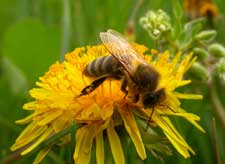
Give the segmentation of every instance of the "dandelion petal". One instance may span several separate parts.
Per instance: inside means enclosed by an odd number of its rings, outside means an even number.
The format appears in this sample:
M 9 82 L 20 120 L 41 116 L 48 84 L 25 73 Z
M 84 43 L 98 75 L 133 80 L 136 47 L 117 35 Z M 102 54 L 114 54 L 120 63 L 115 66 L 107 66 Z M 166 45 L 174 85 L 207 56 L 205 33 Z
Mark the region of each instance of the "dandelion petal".
M 132 113 L 130 111 L 122 110 L 121 111 L 121 115 L 124 122 L 125 127 L 131 138 L 135 146 L 138 153 L 142 160 L 146 159 L 146 154 L 144 145 L 138 128 L 134 117 Z
M 153 119 L 163 131 L 164 133 L 176 149 L 180 154 L 186 158 L 190 157 L 189 150 L 192 154 L 196 154 L 195 153 L 191 148 L 186 142 L 183 138 L 177 131 L 173 125 L 167 117 L 162 117 L 156 114 L 156 111 L 153 118 Z
M 30 115 L 22 119 L 16 121 L 17 124 L 21 124 L 22 125 L 27 124 L 31 122 L 33 118 L 33 114 Z
M 41 150 L 36 157 L 33 163 L 34 164 L 39 164 L 45 157 L 51 149 L 53 146 L 54 145 L 49 145 L 51 146 L 48 146 Z
M 201 99 L 204 97 L 202 95 L 190 94 L 186 94 L 175 92 L 172 93 L 178 98 L 181 99 Z
M 39 126 L 35 123 L 37 122 L 32 122 L 20 135 L 16 140 L 16 142 L 10 149 L 13 151 L 18 149 L 26 145 L 34 140 L 38 137 L 43 133 L 44 133 L 47 128 L 47 126 Z
M 113 124 L 112 120 L 109 124 L 109 126 L 107 128 L 107 132 L 108 136 L 111 149 L 114 159 L 115 163 L 118 164 L 124 164 L 125 162 L 124 158 L 124 154 L 122 148 L 119 137 L 116 132 L 113 125 Z
M 91 156 L 91 150 L 94 137 L 96 128 L 96 126 L 89 126 L 87 125 L 77 130 L 76 137 L 76 141 L 77 141 L 75 149 L 74 158 L 76 164 L 89 164 Z
M 41 135 L 34 144 L 29 147 L 24 151 L 20 154 L 23 155 L 24 155 L 30 152 L 34 149 L 42 142 L 47 138 L 48 138 L 50 134 L 51 134 L 53 130 L 50 128 L 49 128 L 44 132 L 45 133 Z

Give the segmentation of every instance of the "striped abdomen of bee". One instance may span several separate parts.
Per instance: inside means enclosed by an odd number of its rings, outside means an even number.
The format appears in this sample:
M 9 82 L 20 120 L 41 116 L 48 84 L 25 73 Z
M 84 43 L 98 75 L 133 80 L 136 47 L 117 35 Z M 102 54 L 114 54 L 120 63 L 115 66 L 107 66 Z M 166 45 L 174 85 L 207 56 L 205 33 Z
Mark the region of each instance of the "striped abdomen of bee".
M 123 74 L 121 70 L 122 70 L 121 64 L 112 56 L 110 55 L 106 56 L 102 56 L 94 60 L 87 65 L 84 70 L 84 75 L 91 77 L 98 77 L 107 76 L 113 78 L 117 78 L 115 79 L 121 78 L 122 74 Z
M 124 75 L 121 64 L 112 56 L 110 55 L 106 56 L 102 56 L 94 60 L 87 65 L 86 66 L 84 69 L 83 74 L 86 76 L 90 77 L 94 77 L 95 79 L 92 83 L 84 88 L 79 96 L 86 95 L 92 92 L 93 91 L 108 78 L 121 79 Z

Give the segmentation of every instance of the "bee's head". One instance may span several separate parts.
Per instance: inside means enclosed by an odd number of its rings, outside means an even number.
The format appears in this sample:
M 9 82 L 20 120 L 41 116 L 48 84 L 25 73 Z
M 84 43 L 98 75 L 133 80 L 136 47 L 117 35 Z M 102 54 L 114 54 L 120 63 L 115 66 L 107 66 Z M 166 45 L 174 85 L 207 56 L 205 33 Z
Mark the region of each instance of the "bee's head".
M 142 95 L 142 102 L 145 108 L 151 108 L 158 104 L 159 104 L 159 102 L 163 100 L 165 97 L 165 91 L 162 87 L 162 89 L 160 89 L 154 92 L 147 92 Z

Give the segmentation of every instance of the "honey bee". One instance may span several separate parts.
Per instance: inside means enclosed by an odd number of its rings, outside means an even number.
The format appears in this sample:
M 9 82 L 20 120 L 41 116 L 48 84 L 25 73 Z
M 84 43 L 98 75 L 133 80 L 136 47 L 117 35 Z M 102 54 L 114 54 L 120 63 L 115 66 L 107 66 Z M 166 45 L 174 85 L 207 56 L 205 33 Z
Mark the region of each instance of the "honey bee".
M 125 98 L 129 93 L 129 96 L 135 103 L 139 101 L 143 104 L 144 108 L 152 108 L 151 117 L 155 106 L 161 102 L 165 97 L 165 92 L 164 88 L 157 89 L 158 84 L 160 76 L 159 72 L 145 60 L 121 34 L 117 32 L 112 30 L 108 30 L 107 32 L 101 32 L 100 35 L 101 40 L 108 51 L 111 55 L 100 57 L 94 60 L 87 65 L 84 70 L 84 75 L 97 78 L 93 82 L 82 90 L 80 96 L 88 94 L 95 90 L 99 85 L 103 83 L 106 79 L 111 78 L 118 80 L 122 80 L 121 91 L 125 93 Z

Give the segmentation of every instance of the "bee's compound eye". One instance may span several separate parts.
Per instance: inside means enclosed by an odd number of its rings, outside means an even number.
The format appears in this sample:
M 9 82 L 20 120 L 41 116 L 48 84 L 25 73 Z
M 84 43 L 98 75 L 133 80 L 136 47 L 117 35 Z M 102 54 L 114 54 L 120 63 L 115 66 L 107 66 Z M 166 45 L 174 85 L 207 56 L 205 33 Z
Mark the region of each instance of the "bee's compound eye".
M 147 93 L 149 94 L 145 94 L 143 97 L 143 105 L 146 107 L 153 107 L 157 102 L 157 96 L 152 93 Z

